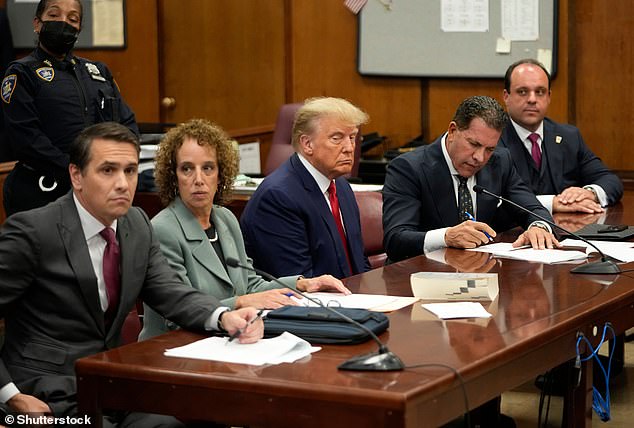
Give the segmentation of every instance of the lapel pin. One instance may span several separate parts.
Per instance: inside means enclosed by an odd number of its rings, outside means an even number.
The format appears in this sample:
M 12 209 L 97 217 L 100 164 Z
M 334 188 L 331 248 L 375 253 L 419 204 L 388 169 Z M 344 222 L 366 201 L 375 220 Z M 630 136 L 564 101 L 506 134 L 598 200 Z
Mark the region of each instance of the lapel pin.
M 558 145 L 559 144 L 562 142 L 562 137 L 560 136 L 556 136 L 555 141 Z

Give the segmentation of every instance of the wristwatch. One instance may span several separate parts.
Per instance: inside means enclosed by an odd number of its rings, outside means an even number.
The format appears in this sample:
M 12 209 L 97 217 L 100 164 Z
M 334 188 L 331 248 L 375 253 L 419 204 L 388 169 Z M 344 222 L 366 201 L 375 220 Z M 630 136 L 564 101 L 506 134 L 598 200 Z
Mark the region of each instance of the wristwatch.
M 599 203 L 599 198 L 597 193 L 595 189 L 592 186 L 588 185 L 587 185 L 583 187 L 583 188 L 592 192 L 594 196 L 595 202 Z
M 225 332 L 226 334 L 227 330 L 224 327 L 222 321 L 223 316 L 230 310 L 226 310 L 221 313 L 220 314 L 218 318 L 218 327 L 221 332 Z

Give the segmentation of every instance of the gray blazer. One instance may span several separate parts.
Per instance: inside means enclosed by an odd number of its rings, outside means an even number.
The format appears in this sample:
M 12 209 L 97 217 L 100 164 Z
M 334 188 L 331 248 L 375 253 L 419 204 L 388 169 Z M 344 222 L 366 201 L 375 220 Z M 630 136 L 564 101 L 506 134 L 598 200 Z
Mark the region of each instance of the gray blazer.
M 119 346 L 122 323 L 139 297 L 158 312 L 188 328 L 203 330 L 205 322 L 219 306 L 218 300 L 183 285 L 163 256 L 147 216 L 138 208 L 131 208 L 127 214 L 118 220 L 117 235 L 121 251 L 121 293 L 119 307 L 111 328 L 106 330 L 98 295 L 97 280 L 93 270 L 86 242 L 72 194 L 69 193 L 43 208 L 13 214 L 0 229 L 0 315 L 5 321 L 5 340 L 0 356 L 0 388 L 13 380 L 22 392 L 33 395 L 46 402 L 65 394 L 70 396 L 74 394 L 74 363 L 79 358 Z
M 156 215 L 151 221 L 165 256 L 182 281 L 190 286 L 220 299 L 222 304 L 234 308 L 237 296 L 281 287 L 278 283 L 266 281 L 252 271 L 237 267 L 224 267 L 203 229 L 198 221 L 178 196 L 171 204 Z M 223 207 L 214 205 L 211 216 L 216 229 L 225 258 L 231 257 L 239 260 L 243 264 L 251 266 L 251 260 L 247 257 L 239 224 L 232 212 Z M 146 306 L 144 310 L 144 325 L 138 339 L 143 340 L 178 327 Z M 289 288 L 294 286 L 298 276 L 280 278 Z

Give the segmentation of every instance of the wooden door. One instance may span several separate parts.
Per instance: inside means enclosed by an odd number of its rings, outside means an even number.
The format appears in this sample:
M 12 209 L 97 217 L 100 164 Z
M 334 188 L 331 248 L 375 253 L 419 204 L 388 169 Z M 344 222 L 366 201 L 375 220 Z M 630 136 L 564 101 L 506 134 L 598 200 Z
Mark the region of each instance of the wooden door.
M 196 117 L 212 120 L 227 130 L 235 130 L 265 126 L 272 127 L 280 105 L 285 102 L 284 39 L 284 0 L 159 0 L 159 58 L 160 66 L 161 118 L 163 122 L 181 122 Z

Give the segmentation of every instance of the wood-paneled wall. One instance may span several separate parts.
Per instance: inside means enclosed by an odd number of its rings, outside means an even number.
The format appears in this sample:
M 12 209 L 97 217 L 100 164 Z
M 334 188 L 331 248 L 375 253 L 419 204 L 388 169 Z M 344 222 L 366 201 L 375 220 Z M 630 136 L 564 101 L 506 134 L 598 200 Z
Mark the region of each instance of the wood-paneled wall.
M 125 2 L 126 6 L 127 43 L 125 49 L 99 50 L 76 50 L 76 55 L 106 63 L 112 72 L 124 98 L 134 111 L 138 122 L 160 122 L 159 95 L 159 78 L 158 33 L 157 0 L 133 0 Z
M 580 129 L 586 142 L 611 168 L 629 172 L 621 174 L 630 178 L 634 177 L 634 103 L 632 95 L 634 91 L 634 23 L 632 8 L 634 1 L 616 1 L 608 4 L 591 0 L 576 0 L 573 12 L 575 25 L 574 45 L 575 53 L 571 72 L 574 94 L 571 103 L 574 108 L 572 120 Z
M 135 0 L 127 2 L 128 45 L 125 50 L 79 52 L 87 57 L 104 60 L 114 72 L 123 94 L 136 112 L 140 122 L 159 121 L 170 115 L 161 112 L 160 101 L 164 95 L 165 79 L 176 78 L 163 72 L 166 65 L 192 68 L 199 67 L 201 76 L 211 76 L 222 89 L 220 94 L 199 94 L 202 103 L 212 104 L 216 121 L 235 135 L 240 135 L 240 128 L 270 130 L 275 121 L 279 102 L 262 103 L 269 92 L 282 102 L 296 102 L 312 96 L 327 95 L 347 98 L 367 111 L 372 119 L 362 132 L 377 131 L 389 137 L 391 146 L 397 146 L 422 133 L 429 141 L 444 131 L 458 103 L 468 95 L 483 94 L 502 100 L 503 79 L 419 79 L 363 77 L 356 70 L 357 18 L 344 7 L 341 0 L 266 0 L 270 12 L 253 15 L 253 4 L 260 8 L 264 3 L 254 0 L 233 2 L 228 8 L 226 0 L 189 1 L 181 13 L 197 16 L 195 20 L 184 19 L 180 16 L 160 16 L 161 6 L 183 2 L 176 0 Z M 553 93 L 549 116 L 558 121 L 575 123 L 580 127 L 588 144 L 612 168 L 634 172 L 633 147 L 634 133 L 632 125 L 634 112 L 631 98 L 634 70 L 633 48 L 634 34 L 628 2 L 611 2 L 610 7 L 594 0 L 559 0 L 559 16 L 558 73 L 552 84 Z M 184 31 L 191 30 L 200 41 L 195 45 L 172 39 L 165 33 L 175 24 Z M 274 46 L 268 50 L 275 53 L 274 64 L 262 52 L 262 44 L 245 42 L 244 32 L 258 35 Z M 199 57 L 205 52 L 199 47 L 215 43 L 226 55 L 210 61 Z M 186 80 L 183 90 L 196 95 L 197 81 Z M 198 112 L 194 108 L 186 111 L 186 116 L 194 116 Z M 244 74 L 237 77 L 223 78 L 227 73 Z M 251 89 L 269 85 L 272 91 Z M 250 118 L 240 122 L 235 116 Z

